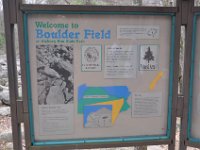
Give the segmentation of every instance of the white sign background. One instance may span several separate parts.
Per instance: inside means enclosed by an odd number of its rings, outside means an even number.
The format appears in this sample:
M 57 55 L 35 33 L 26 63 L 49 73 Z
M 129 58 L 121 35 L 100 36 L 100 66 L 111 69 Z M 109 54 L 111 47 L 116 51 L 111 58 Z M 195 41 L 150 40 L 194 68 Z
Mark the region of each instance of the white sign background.
M 32 98 L 35 141 L 52 140 L 88 138 L 117 137 L 160 135 L 166 135 L 167 129 L 168 107 L 168 99 L 169 71 L 171 27 L 171 17 L 167 16 L 121 15 L 70 15 L 58 14 L 60 15 L 46 14 L 33 14 L 28 16 L 28 28 L 29 50 L 31 77 Z M 90 129 L 85 129 L 83 126 L 83 115 L 77 113 L 77 99 L 79 85 L 86 84 L 89 86 L 128 86 L 128 87 L 132 94 L 139 92 L 149 92 L 149 85 L 156 76 L 158 72 L 156 71 L 150 72 L 137 70 L 137 75 L 135 79 L 104 79 L 104 71 L 100 72 L 81 72 L 81 44 L 95 44 L 100 45 L 130 45 L 153 44 L 159 44 L 160 48 L 159 57 L 161 61 L 159 63 L 159 69 L 165 74 L 152 92 L 162 92 L 162 113 L 160 117 L 136 118 L 132 118 L 131 113 L 131 109 L 125 112 L 120 113 L 114 126 L 110 128 Z M 37 75 L 36 52 L 36 44 L 35 22 L 38 21 L 57 23 L 65 23 L 69 24 L 74 23 L 79 24 L 77 31 L 81 31 L 86 28 L 91 28 L 100 32 L 102 29 L 111 30 L 111 39 L 89 39 L 82 43 L 72 43 L 74 48 L 74 120 L 73 118 L 74 131 L 72 134 L 48 136 L 44 136 L 39 134 L 40 129 L 39 124 L 40 119 L 39 112 L 37 84 Z M 160 27 L 159 30 L 160 38 L 158 39 L 139 40 L 135 39 L 117 39 L 117 26 L 153 26 Z M 102 60 L 105 60 L 105 49 L 102 49 Z M 131 96 L 128 102 L 131 106 L 132 101 Z M 102 66 L 105 66 L 104 61 L 102 61 Z M 64 44 L 68 45 L 70 44 L 66 43 Z

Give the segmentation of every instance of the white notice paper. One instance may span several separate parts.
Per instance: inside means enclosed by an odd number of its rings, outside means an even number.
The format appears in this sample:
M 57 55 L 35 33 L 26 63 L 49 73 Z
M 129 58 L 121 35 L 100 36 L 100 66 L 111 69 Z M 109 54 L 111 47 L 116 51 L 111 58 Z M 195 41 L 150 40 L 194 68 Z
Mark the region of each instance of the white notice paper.
M 40 130 L 40 135 L 46 136 L 47 135 L 59 135 L 72 134 L 73 132 L 73 128 L 74 124 L 73 115 L 74 110 L 73 109 L 74 105 L 72 102 L 71 104 L 63 105 L 40 105 L 39 108 L 39 112 Z
M 118 25 L 117 28 L 117 38 L 120 39 L 150 39 L 154 40 L 155 39 L 159 39 L 160 34 L 160 30 L 159 26 L 149 26 L 145 25 L 141 26 L 135 25 Z
M 134 94 L 132 102 L 132 117 L 157 117 L 161 116 L 161 110 L 162 98 L 162 94 L 160 93 L 138 93 Z
M 155 71 L 159 69 L 159 57 L 158 59 L 159 55 L 158 53 L 159 49 L 159 45 L 141 45 L 140 48 L 140 59 L 139 70 L 142 71 Z
M 107 78 L 136 78 L 136 74 L 137 58 L 137 46 L 135 45 L 115 45 L 109 46 L 108 44 L 105 48 L 105 68 L 104 77 Z
M 82 66 L 82 71 L 89 72 L 101 71 L 102 67 L 102 61 L 101 63 L 102 54 L 101 45 L 82 45 L 82 64 L 81 68 Z

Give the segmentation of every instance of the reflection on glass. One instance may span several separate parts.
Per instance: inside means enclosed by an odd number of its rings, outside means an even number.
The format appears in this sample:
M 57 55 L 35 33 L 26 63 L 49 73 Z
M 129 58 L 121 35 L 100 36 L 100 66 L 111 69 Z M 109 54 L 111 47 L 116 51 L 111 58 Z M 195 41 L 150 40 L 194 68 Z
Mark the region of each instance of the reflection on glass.
M 165 7 L 166 6 L 176 6 L 176 0 L 125 0 L 121 1 L 117 0 L 55 0 L 24 0 L 24 3 L 27 4 L 40 4 L 57 5 L 100 5 L 117 6 L 159 6 L 157 7 L 161 6 Z

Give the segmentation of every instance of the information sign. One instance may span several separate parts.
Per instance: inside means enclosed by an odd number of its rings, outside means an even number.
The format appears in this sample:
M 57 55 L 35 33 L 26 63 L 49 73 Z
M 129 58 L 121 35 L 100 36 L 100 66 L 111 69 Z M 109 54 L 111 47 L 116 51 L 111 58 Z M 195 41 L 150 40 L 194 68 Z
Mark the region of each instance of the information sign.
M 108 13 L 102 13 L 88 14 L 82 12 L 75 14 L 60 12 L 41 12 L 32 12 L 24 14 L 25 35 L 26 57 L 27 62 L 26 67 L 28 79 L 29 97 L 29 103 L 30 117 L 32 141 L 36 144 L 44 142 L 51 143 L 58 141 L 69 143 L 75 143 L 110 142 L 108 141 L 117 142 L 169 139 L 170 137 L 173 82 L 173 61 L 174 47 L 173 43 L 175 26 L 175 17 L 170 14 L 158 14 L 146 15 L 143 13 L 132 14 Z

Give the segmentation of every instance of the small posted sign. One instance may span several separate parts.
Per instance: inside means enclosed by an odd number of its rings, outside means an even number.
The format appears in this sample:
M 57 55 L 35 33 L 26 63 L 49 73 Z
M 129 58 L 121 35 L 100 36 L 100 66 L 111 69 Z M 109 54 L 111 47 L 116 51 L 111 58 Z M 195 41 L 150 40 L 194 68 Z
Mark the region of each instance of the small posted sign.
M 141 45 L 140 48 L 140 63 L 139 70 L 142 71 L 154 71 L 158 70 L 159 67 L 158 58 L 159 55 L 158 54 L 159 45 Z

